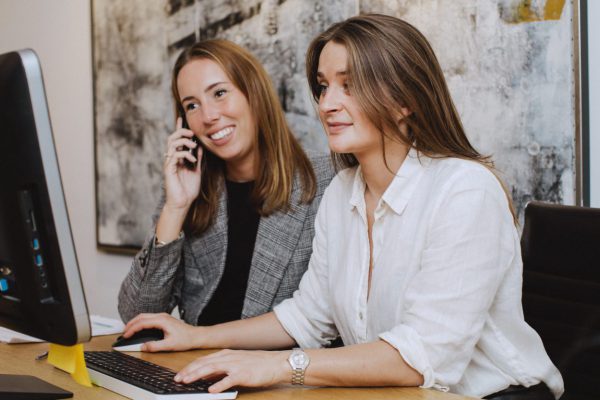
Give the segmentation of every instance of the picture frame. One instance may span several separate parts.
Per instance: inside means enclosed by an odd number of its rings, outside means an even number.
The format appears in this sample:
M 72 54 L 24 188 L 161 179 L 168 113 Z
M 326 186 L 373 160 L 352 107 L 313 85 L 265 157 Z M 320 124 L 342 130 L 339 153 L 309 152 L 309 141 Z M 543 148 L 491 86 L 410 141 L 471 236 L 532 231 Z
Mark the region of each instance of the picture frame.
M 112 251 L 137 251 L 150 231 L 162 189 L 162 160 L 167 137 L 174 129 L 173 105 L 170 96 L 170 70 L 180 50 L 198 40 L 217 37 L 231 40 L 245 47 L 258 57 L 272 78 L 292 129 L 304 148 L 328 152 L 327 142 L 310 97 L 304 74 L 304 54 L 311 38 L 333 23 L 359 13 L 378 12 L 397 16 L 416 26 L 430 41 L 439 59 L 469 139 L 480 152 L 495 160 L 495 172 L 504 182 L 520 219 L 525 205 L 529 200 L 542 200 L 565 204 L 580 204 L 584 196 L 583 150 L 579 39 L 579 2 L 574 0 L 522 2 L 509 0 L 403 1 L 377 0 L 334 0 L 325 5 L 315 0 L 92 0 L 97 230 L 97 247 Z

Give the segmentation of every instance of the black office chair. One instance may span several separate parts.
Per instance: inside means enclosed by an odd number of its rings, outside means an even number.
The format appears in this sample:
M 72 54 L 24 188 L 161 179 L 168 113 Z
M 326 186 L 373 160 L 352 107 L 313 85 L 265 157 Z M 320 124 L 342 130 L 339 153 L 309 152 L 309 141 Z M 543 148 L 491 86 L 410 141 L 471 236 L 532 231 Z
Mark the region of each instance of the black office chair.
M 577 400 L 600 399 L 600 209 L 558 205 L 531 201 L 525 208 L 525 222 L 521 242 L 523 262 L 523 304 L 525 319 L 540 335 L 550 357 L 561 372 L 565 381 L 565 393 L 560 400 Z

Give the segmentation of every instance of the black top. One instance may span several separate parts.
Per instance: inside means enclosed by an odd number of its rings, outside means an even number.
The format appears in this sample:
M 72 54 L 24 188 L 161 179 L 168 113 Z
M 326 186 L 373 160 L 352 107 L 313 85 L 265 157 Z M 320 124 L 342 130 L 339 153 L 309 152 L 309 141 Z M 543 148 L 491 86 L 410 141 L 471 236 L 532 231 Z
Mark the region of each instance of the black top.
M 223 275 L 212 297 L 198 318 L 198 325 L 206 326 L 240 319 L 244 301 L 260 216 L 251 201 L 250 196 L 254 182 L 239 183 L 226 180 L 228 221 L 228 238 L 226 260 Z

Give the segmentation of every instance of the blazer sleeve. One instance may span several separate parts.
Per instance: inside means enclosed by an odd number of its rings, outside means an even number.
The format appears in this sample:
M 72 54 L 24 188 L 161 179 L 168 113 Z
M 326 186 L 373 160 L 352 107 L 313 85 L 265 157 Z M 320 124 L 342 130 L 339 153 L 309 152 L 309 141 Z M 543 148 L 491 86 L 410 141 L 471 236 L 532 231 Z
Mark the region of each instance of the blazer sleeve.
M 163 246 L 158 247 L 154 246 L 156 224 L 164 203 L 164 194 L 153 216 L 153 223 L 141 249 L 135 256 L 130 270 L 121 285 L 118 297 L 118 310 L 122 320 L 126 322 L 141 313 L 171 312 L 179 301 L 183 276 L 182 257 L 183 244 L 185 239 L 183 233 L 178 239 Z
M 296 248 L 283 277 L 272 307 L 291 297 L 295 290 L 297 289 L 301 279 L 308 267 L 313 248 L 312 244 L 315 233 L 315 219 L 324 193 L 326 189 L 335 175 L 335 171 L 329 155 L 321 153 L 308 151 L 307 154 L 311 162 L 316 179 L 317 186 L 315 196 L 310 204 L 302 227 L 302 231 Z
M 327 253 L 327 191 L 319 208 L 315 222 L 315 236 L 313 242 L 313 250 L 308 268 L 292 298 L 286 300 L 274 308 L 274 313 L 284 329 L 296 342 L 301 348 L 316 348 L 325 346 L 338 336 L 330 304 L 328 260 Z

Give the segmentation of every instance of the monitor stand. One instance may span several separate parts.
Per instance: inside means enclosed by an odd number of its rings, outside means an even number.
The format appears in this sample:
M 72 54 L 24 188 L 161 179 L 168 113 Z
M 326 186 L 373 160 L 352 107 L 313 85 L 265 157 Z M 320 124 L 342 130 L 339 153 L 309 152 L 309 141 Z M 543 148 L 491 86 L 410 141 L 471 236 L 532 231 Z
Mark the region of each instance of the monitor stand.
M 16 375 L 0 374 L 0 399 L 7 400 L 43 400 L 49 400 L 71 398 L 73 394 L 58 387 L 44 381 L 36 377 L 27 375 Z

